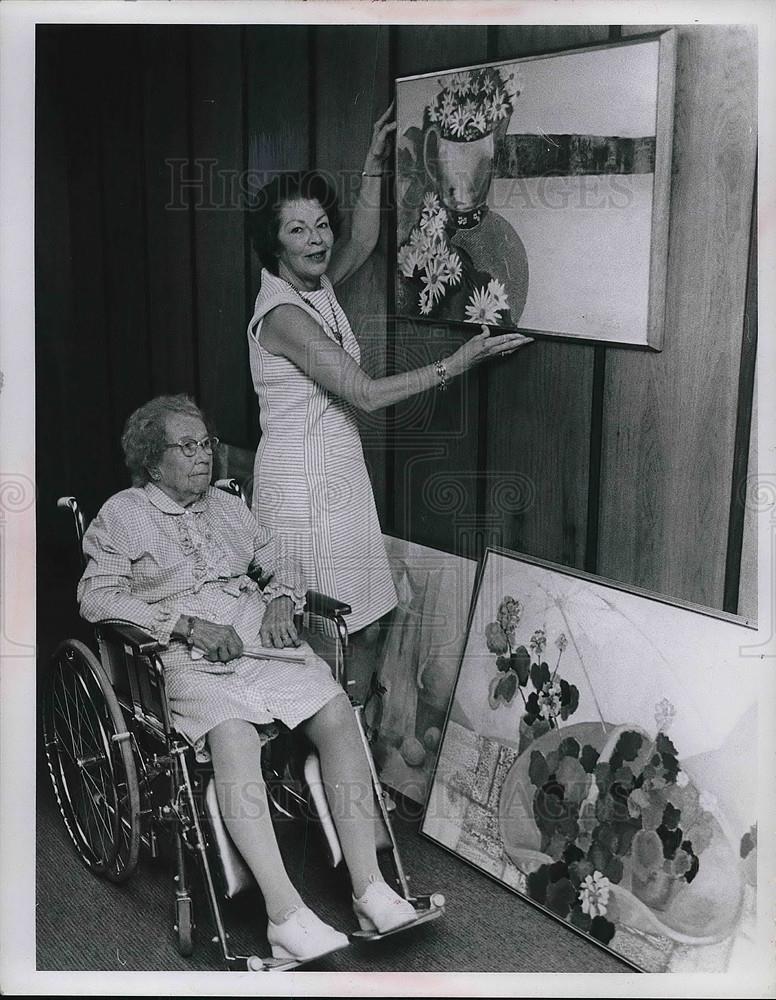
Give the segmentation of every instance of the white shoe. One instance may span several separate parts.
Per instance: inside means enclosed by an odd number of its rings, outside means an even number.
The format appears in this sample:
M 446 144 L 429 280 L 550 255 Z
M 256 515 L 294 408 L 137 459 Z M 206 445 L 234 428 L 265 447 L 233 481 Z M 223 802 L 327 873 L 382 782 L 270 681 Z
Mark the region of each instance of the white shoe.
M 347 936 L 325 923 L 308 907 L 303 906 L 295 910 L 288 919 L 279 924 L 268 921 L 267 937 L 274 958 L 305 961 L 348 946 L 349 940 Z
M 408 901 L 399 895 L 383 881 L 373 881 L 360 898 L 353 897 L 353 909 L 359 923 L 361 930 L 385 933 L 412 922 L 417 918 L 416 910 Z

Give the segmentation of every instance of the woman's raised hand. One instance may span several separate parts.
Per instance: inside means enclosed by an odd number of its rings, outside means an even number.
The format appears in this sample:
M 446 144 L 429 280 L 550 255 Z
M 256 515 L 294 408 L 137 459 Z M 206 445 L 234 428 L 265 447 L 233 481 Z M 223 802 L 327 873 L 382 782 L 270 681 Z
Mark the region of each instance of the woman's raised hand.
M 393 112 L 395 102 L 392 102 L 384 113 L 376 122 L 373 128 L 372 140 L 365 160 L 364 169 L 364 174 L 382 174 L 385 162 L 390 152 L 390 137 L 396 128 L 396 122 L 389 120 Z
M 486 325 L 481 325 L 482 332 L 474 336 L 464 344 L 444 362 L 451 375 L 457 375 L 477 364 L 491 358 L 510 354 L 522 347 L 533 342 L 533 339 L 515 332 L 491 335 L 489 329 Z

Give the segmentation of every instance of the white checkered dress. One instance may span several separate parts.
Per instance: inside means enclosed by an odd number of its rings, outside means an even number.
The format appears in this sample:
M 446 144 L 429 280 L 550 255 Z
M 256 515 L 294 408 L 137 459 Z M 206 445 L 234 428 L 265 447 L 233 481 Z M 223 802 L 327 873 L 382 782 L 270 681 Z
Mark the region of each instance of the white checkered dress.
M 281 553 L 269 530 L 260 526 L 241 500 L 214 488 L 188 508 L 182 508 L 153 484 L 120 492 L 107 501 L 87 531 L 83 542 L 87 565 L 78 588 L 81 615 L 88 620 L 121 619 L 135 623 L 168 647 L 163 656 L 167 689 L 175 726 L 195 747 L 202 758 L 206 734 L 218 723 L 237 717 L 265 726 L 279 719 L 292 729 L 342 691 L 327 666 L 305 643 L 307 658 L 304 664 L 241 657 L 223 664 L 192 658 L 187 646 L 169 636 L 180 615 L 194 615 L 219 624 L 232 624 L 247 646 L 261 645 L 258 636 L 266 604 L 275 597 L 288 594 L 301 611 L 305 588 L 295 560 Z M 246 573 L 259 567 L 272 578 L 261 593 Z

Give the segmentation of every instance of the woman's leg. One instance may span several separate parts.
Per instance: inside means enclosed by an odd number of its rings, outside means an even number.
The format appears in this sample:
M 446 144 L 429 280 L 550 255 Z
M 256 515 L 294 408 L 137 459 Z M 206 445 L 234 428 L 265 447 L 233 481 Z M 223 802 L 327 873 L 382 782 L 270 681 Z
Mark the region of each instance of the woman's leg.
M 268 917 L 276 924 L 285 920 L 294 908 L 304 904 L 287 875 L 271 820 L 261 768 L 261 743 L 258 733 L 252 724 L 244 720 L 232 719 L 220 723 L 207 736 L 212 759 L 216 788 L 220 809 L 227 828 L 236 846 L 254 875 L 264 897 Z
M 377 860 L 375 842 L 375 810 L 373 789 L 369 767 L 353 710 L 346 697 L 342 695 L 334 697 L 301 726 L 317 750 L 320 758 L 322 777 L 345 860 L 350 874 L 354 896 L 361 896 L 370 882 L 382 879 Z

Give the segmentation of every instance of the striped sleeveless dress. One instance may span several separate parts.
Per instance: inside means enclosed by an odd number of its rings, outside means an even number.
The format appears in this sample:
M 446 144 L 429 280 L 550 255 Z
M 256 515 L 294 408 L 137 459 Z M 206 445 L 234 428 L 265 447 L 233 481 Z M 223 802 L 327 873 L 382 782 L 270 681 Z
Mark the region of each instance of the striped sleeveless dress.
M 353 610 L 347 619 L 350 632 L 361 629 L 394 608 L 397 601 L 354 412 L 350 404 L 330 394 L 289 360 L 269 352 L 258 342 L 263 319 L 278 304 L 292 304 L 305 311 L 359 363 L 360 347 L 327 277 L 323 277 L 319 291 L 299 293 L 286 282 L 265 269 L 248 332 L 251 373 L 260 411 L 261 438 L 256 454 L 254 470 L 253 511 L 260 524 L 268 527 L 289 554 L 301 563 L 307 587 L 348 602 Z

